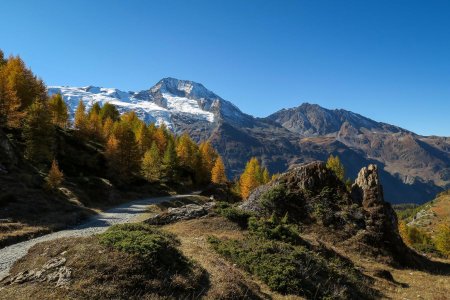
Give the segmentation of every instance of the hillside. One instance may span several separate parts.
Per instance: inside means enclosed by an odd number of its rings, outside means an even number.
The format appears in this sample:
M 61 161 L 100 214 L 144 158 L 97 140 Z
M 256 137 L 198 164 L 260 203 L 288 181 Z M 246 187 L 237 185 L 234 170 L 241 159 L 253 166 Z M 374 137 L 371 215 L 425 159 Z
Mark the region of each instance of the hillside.
M 450 224 L 450 191 L 446 191 L 441 193 L 433 200 L 423 204 L 417 207 L 412 208 L 408 208 L 398 211 L 400 217 L 407 222 L 407 225 L 417 227 L 424 231 L 432 237 L 435 237 L 436 233 L 439 231 L 439 227 L 445 224 Z
M 49 94 L 61 93 L 69 106 L 72 117 L 80 99 L 89 107 L 96 103 L 111 103 L 117 106 L 120 112 L 134 111 L 146 122 L 164 123 L 177 133 L 188 132 L 197 141 L 209 139 L 224 158 L 229 177 L 233 178 L 242 171 L 246 161 L 255 156 L 262 160 L 272 173 L 282 172 L 298 164 L 318 160 L 325 160 L 331 153 L 339 155 L 347 170 L 347 176 L 354 179 L 361 167 L 374 162 L 380 167 L 380 174 L 385 186 L 386 198 L 393 203 L 422 203 L 433 198 L 436 194 L 450 185 L 450 141 L 448 137 L 424 137 L 393 125 L 377 122 L 355 113 L 344 110 L 328 110 L 317 105 L 303 104 L 295 108 L 281 110 L 265 118 L 255 118 L 242 112 L 234 105 L 207 89 L 201 84 L 190 81 L 165 78 L 149 89 L 137 92 L 124 92 L 119 90 L 95 87 L 49 87 Z
M 62 239 L 35 245 L 28 255 L 14 265 L 10 276 L 0 283 L 2 290 L 1 299 L 18 299 L 35 295 L 55 299 L 88 298 L 107 299 L 113 297 L 119 299 L 191 298 L 206 299 L 409 299 L 416 297 L 427 299 L 444 299 L 449 292 L 450 264 L 436 262 L 416 253 L 403 243 L 398 233 L 395 214 L 390 205 L 384 201 L 382 189 L 376 166 L 372 165 L 361 170 L 350 192 L 338 178 L 319 161 L 295 168 L 256 190 L 247 201 L 234 204 L 220 201 L 222 196 L 213 192 L 215 203 L 208 197 L 196 196 L 163 203 L 151 208 L 152 216 L 143 223 L 115 226 L 102 234 L 86 238 Z

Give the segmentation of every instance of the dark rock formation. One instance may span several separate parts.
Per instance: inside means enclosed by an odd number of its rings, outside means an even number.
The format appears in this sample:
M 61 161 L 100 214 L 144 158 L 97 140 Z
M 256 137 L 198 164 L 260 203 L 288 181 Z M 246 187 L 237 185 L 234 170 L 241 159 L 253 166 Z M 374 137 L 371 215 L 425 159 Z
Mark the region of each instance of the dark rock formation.
M 274 213 L 281 216 L 287 213 L 291 222 L 298 223 L 307 231 L 313 231 L 323 239 L 343 245 L 362 254 L 377 258 L 386 262 L 406 266 L 415 266 L 419 264 L 420 256 L 407 247 L 403 242 L 398 231 L 396 215 L 390 204 L 384 201 L 383 189 L 380 182 L 377 165 L 371 165 L 361 169 L 350 193 L 343 183 L 327 168 L 323 162 L 313 162 L 298 167 L 283 174 L 278 178 L 270 183 L 255 190 L 250 196 L 248 200 L 241 205 L 242 209 L 262 215 L 270 215 Z

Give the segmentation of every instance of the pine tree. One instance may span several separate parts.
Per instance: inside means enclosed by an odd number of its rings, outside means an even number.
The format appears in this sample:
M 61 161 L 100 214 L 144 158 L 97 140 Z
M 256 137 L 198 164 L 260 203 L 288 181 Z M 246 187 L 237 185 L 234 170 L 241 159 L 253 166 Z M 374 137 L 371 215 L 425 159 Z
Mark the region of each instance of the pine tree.
M 92 114 L 95 114 L 100 115 L 101 107 L 99 103 L 97 102 L 95 103 L 94 103 L 90 109 L 89 108 L 88 114 L 89 118 Z
M 88 124 L 87 119 L 88 121 L 87 116 L 85 111 L 86 109 L 84 104 L 81 99 L 75 112 L 74 123 L 75 128 L 79 130 L 82 134 L 85 134 L 87 129 Z
M 31 105 L 27 112 L 27 115 L 25 119 L 23 130 L 23 135 L 26 147 L 25 154 L 28 159 L 37 162 L 49 162 L 53 156 L 54 132 L 54 127 L 51 122 L 51 118 L 47 108 L 42 102 L 37 101 Z
M 66 128 L 68 125 L 68 109 L 66 104 L 62 97 L 59 93 L 51 96 L 48 103 L 49 108 L 51 115 L 52 122 L 53 124 L 62 128 Z
M 162 166 L 163 176 L 169 181 L 173 180 L 175 176 L 176 172 L 175 171 L 178 165 L 178 163 L 176 151 L 174 143 L 171 139 L 169 141 L 163 155 Z
M 345 170 L 343 165 L 340 160 L 338 156 L 336 156 L 330 155 L 330 156 L 327 161 L 326 166 L 329 169 L 334 172 L 337 177 L 343 182 L 344 182 L 345 174 Z
M 149 181 L 156 181 L 160 179 L 161 174 L 162 164 L 158 147 L 157 148 L 156 143 L 153 143 L 150 149 L 145 152 L 142 163 L 141 168 L 142 175 Z
M 64 178 L 63 172 L 61 171 L 60 170 L 57 162 L 54 158 L 52 164 L 46 179 L 46 184 L 49 189 L 54 189 L 58 188 L 61 184 Z
M 241 195 L 246 200 L 254 189 L 263 183 L 263 174 L 258 160 L 253 156 L 247 163 L 244 171 L 240 177 L 239 184 Z
M 120 114 L 116 107 L 112 104 L 108 103 L 105 103 L 102 107 L 99 114 L 102 120 L 104 121 L 109 118 L 114 122 L 119 120 L 120 116 Z
M 227 182 L 227 178 L 225 172 L 225 167 L 222 159 L 219 155 L 215 161 L 215 162 L 211 172 L 211 181 L 214 183 L 218 184 L 222 184 Z

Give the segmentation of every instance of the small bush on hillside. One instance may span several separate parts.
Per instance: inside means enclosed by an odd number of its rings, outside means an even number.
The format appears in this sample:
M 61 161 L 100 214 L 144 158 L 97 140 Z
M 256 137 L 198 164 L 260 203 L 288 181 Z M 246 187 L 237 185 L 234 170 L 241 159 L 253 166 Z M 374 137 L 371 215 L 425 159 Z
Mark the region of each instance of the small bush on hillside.
M 438 229 L 437 234 L 435 238 L 436 248 L 444 255 L 448 257 L 450 257 L 450 225 L 448 224 L 442 224 Z
M 281 241 L 293 244 L 301 244 L 302 240 L 299 235 L 298 228 L 297 226 L 292 224 L 288 224 L 286 218 L 280 220 L 273 214 L 272 217 L 268 219 L 262 218 L 250 217 L 248 224 L 248 228 L 251 233 L 262 238 Z
M 218 202 L 218 203 L 216 207 L 216 212 L 231 221 L 238 224 L 241 228 L 247 228 L 249 218 L 253 216 L 252 215 L 251 213 L 230 205 L 229 203 L 223 202 Z
M 247 271 L 256 276 L 264 282 L 273 290 L 285 294 L 291 294 L 304 296 L 308 298 L 323 299 L 372 299 L 371 290 L 366 285 L 365 278 L 348 263 L 337 256 L 331 257 L 323 257 L 317 252 L 311 251 L 307 247 L 295 245 L 254 235 L 248 235 L 245 240 L 220 240 L 214 237 L 208 238 L 214 250 Z
M 157 262 L 167 267 L 181 267 L 187 264 L 187 261 L 183 258 L 181 254 L 175 247 L 179 242 L 171 235 L 163 232 L 152 226 L 140 223 L 135 224 L 127 224 L 115 225 L 111 227 L 104 233 L 99 236 L 101 245 L 102 244 L 124 252 L 136 255 L 149 262 Z
M 414 226 L 409 226 L 402 220 L 399 225 L 399 232 L 404 242 L 411 247 L 420 252 L 425 252 L 427 253 L 436 252 L 436 247 L 431 237 L 424 231 Z

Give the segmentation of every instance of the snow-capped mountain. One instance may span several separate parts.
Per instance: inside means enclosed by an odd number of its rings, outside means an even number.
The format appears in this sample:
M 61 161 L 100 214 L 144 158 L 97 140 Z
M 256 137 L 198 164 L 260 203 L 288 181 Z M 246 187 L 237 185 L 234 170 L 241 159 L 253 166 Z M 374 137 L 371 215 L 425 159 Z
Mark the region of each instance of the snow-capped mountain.
M 188 132 L 196 141 L 209 139 L 224 158 L 230 179 L 239 174 L 250 157 L 258 157 L 273 172 L 282 172 L 294 165 L 315 160 L 326 160 L 330 153 L 338 154 L 346 167 L 347 176 L 354 177 L 360 169 L 370 163 L 378 163 L 387 198 L 394 202 L 420 202 L 432 198 L 437 191 L 450 187 L 450 138 L 430 137 L 423 137 L 393 125 L 378 122 L 346 110 L 331 110 L 315 105 L 306 103 L 296 107 L 279 111 L 265 118 L 256 118 L 242 112 L 234 105 L 207 89 L 201 84 L 190 81 L 165 78 L 149 89 L 136 92 L 127 92 L 112 88 L 89 87 L 67 87 L 57 86 L 49 87 L 49 94 L 61 93 L 69 107 L 72 118 L 81 99 L 88 109 L 97 102 L 102 105 L 108 102 L 116 106 L 120 112 L 134 111 L 148 123 L 165 124 L 176 133 Z
M 127 92 L 112 88 L 106 88 L 90 86 L 83 87 L 52 86 L 47 89 L 50 95 L 58 93 L 62 95 L 69 107 L 72 118 L 80 100 L 82 100 L 88 109 L 95 103 L 102 105 L 106 103 L 110 103 L 116 106 L 121 113 L 129 111 L 135 111 L 141 119 L 148 123 L 165 124 L 174 131 L 179 131 L 183 129 L 184 125 L 195 123 L 202 123 L 206 126 L 219 120 L 225 118 L 239 122 L 248 117 L 244 114 L 233 104 L 221 98 L 212 92 L 208 90 L 201 84 L 185 80 L 179 80 L 172 78 L 164 78 L 150 89 L 137 92 Z

